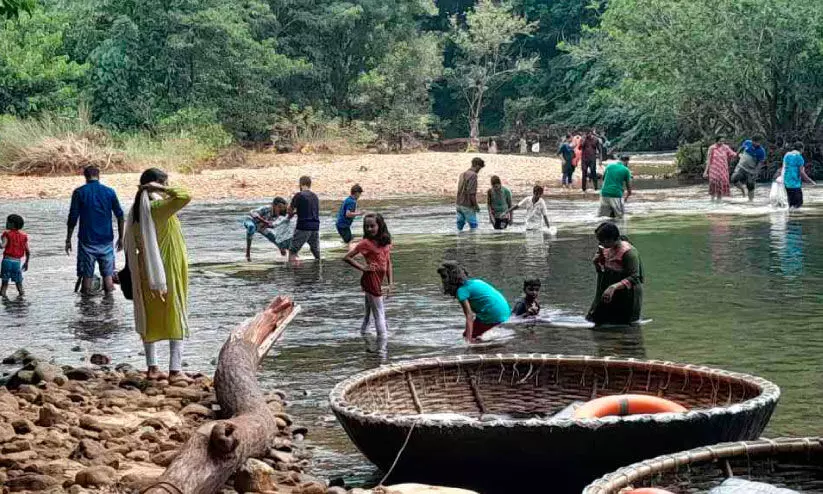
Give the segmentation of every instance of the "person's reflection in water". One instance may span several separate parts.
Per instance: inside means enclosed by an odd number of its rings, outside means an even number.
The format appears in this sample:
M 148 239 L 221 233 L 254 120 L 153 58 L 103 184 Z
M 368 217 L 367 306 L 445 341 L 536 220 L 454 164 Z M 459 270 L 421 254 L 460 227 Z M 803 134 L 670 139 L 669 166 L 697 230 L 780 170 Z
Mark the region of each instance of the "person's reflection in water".
M 777 257 L 777 265 L 772 263 L 773 271 L 777 271 L 787 278 L 802 276 L 804 269 L 803 234 L 801 223 L 788 221 L 788 214 L 774 214 L 771 218 L 771 226 L 770 233 L 772 254 Z
M 316 261 L 301 262 L 301 265 L 292 265 L 293 284 L 296 286 L 301 286 L 308 285 L 323 281 L 323 270 L 321 260 L 314 260 Z
M 641 327 L 635 325 L 618 328 L 611 328 L 608 330 L 600 330 L 596 329 L 592 330 L 593 339 L 596 345 L 597 357 L 613 356 L 627 358 L 631 358 L 646 359 L 646 352 L 643 335 Z
M 733 249 L 730 248 L 732 239 L 730 227 L 730 217 L 712 217 L 711 220 L 708 239 L 712 269 L 715 274 L 727 274 L 736 272 L 740 267 L 733 256 Z
M 114 315 L 114 307 L 115 303 L 113 294 L 109 293 L 101 297 L 86 295 L 79 296 L 76 303 L 80 319 L 69 324 L 69 326 L 77 337 L 84 340 L 95 340 L 99 338 L 105 338 L 117 333 L 121 326 L 120 322 Z
M 18 296 L 14 298 L 10 298 L 4 297 L 0 299 L 2 302 L 3 307 L 6 314 L 14 318 L 11 320 L 16 320 L 22 324 L 24 320 L 29 314 L 29 309 L 30 303 L 24 296 Z

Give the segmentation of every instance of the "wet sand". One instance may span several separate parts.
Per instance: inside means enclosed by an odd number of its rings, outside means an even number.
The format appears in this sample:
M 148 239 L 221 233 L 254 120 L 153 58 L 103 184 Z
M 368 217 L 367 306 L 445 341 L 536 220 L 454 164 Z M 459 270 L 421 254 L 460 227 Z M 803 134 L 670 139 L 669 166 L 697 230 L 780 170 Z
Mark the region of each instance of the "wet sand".
M 499 175 L 503 183 L 517 195 L 527 194 L 536 182 L 548 188 L 559 188 L 561 173 L 559 160 L 551 157 L 460 153 L 422 153 L 402 155 L 320 155 L 249 153 L 248 168 L 211 170 L 193 174 L 171 174 L 171 180 L 191 190 L 197 199 L 243 199 L 266 198 L 278 195 L 287 196 L 296 191 L 299 177 L 306 174 L 313 178 L 313 190 L 323 199 L 338 199 L 347 196 L 351 186 L 358 182 L 364 189 L 363 198 L 367 200 L 419 196 L 446 196 L 455 194 L 459 175 L 469 167 L 472 158 L 479 155 L 487 162 L 480 174 L 480 191 L 487 189 L 491 175 Z M 83 184 L 83 177 L 33 177 L 3 176 L 0 182 L 0 196 L 7 199 L 68 198 L 75 188 Z M 134 192 L 139 178 L 139 173 L 104 173 L 103 182 L 116 189 L 122 201 L 127 202 Z M 671 167 L 671 163 L 663 159 L 659 162 L 643 162 L 644 167 L 652 166 Z

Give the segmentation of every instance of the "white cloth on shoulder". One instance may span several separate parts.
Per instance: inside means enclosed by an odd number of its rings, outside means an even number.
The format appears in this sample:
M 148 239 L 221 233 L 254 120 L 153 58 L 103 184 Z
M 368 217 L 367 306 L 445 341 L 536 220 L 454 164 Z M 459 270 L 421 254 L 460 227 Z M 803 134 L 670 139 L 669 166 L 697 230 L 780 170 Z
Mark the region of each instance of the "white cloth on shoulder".
M 139 237 L 134 229 L 133 209 L 129 214 L 127 221 L 125 246 L 127 255 L 128 266 L 131 274 L 135 315 L 136 331 L 143 336 L 146 332 L 146 319 L 145 306 L 143 302 L 142 281 L 141 274 L 145 274 L 148 282 L 150 291 L 156 296 L 163 298 L 167 293 L 167 283 L 164 266 L 158 242 L 156 229 L 151 212 L 151 202 L 153 198 L 145 192 L 140 195 L 139 203 L 135 206 L 140 208 Z

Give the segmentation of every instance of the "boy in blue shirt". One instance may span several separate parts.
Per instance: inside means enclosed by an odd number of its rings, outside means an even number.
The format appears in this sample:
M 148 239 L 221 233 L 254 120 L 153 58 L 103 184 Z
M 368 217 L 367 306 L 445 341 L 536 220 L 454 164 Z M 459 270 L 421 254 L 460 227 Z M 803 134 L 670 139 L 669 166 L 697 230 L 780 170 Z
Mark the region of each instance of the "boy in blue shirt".
M 781 173 L 784 185 L 786 189 L 788 201 L 790 208 L 800 208 L 803 204 L 802 182 L 804 181 L 813 185 L 817 184 L 807 174 L 805 170 L 805 161 L 802 155 L 804 147 L 801 142 L 796 142 L 792 150 L 784 156 L 783 163 L 783 169 Z
M 337 230 L 343 241 L 347 245 L 351 242 L 352 238 L 351 226 L 355 218 L 362 215 L 362 211 L 357 210 L 357 202 L 363 191 L 362 187 L 357 183 L 350 189 L 350 196 L 343 201 L 337 215 L 336 226 Z
M 745 140 L 741 145 L 738 164 L 736 166 L 731 178 L 731 183 L 739 188 L 744 195 L 748 195 L 749 202 L 754 198 L 755 183 L 758 171 L 766 159 L 766 149 L 761 145 L 762 137 L 756 136 L 749 140 Z

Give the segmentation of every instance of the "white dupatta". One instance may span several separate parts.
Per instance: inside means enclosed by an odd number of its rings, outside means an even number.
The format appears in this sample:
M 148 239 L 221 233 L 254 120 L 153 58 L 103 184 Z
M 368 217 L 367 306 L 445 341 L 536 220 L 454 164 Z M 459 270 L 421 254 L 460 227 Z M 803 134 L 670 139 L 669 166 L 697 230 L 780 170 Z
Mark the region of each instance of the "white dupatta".
M 125 245 L 128 265 L 131 274 L 136 331 L 143 337 L 146 333 L 146 324 L 147 318 L 142 289 L 143 273 L 148 281 L 150 293 L 163 299 L 167 296 L 167 285 L 164 266 L 157 239 L 156 228 L 151 213 L 151 202 L 152 198 L 148 192 L 140 193 L 139 204 L 134 205 L 139 211 L 140 221 L 135 225 L 132 208 L 127 220 Z M 133 228 L 139 226 L 139 237 Z

